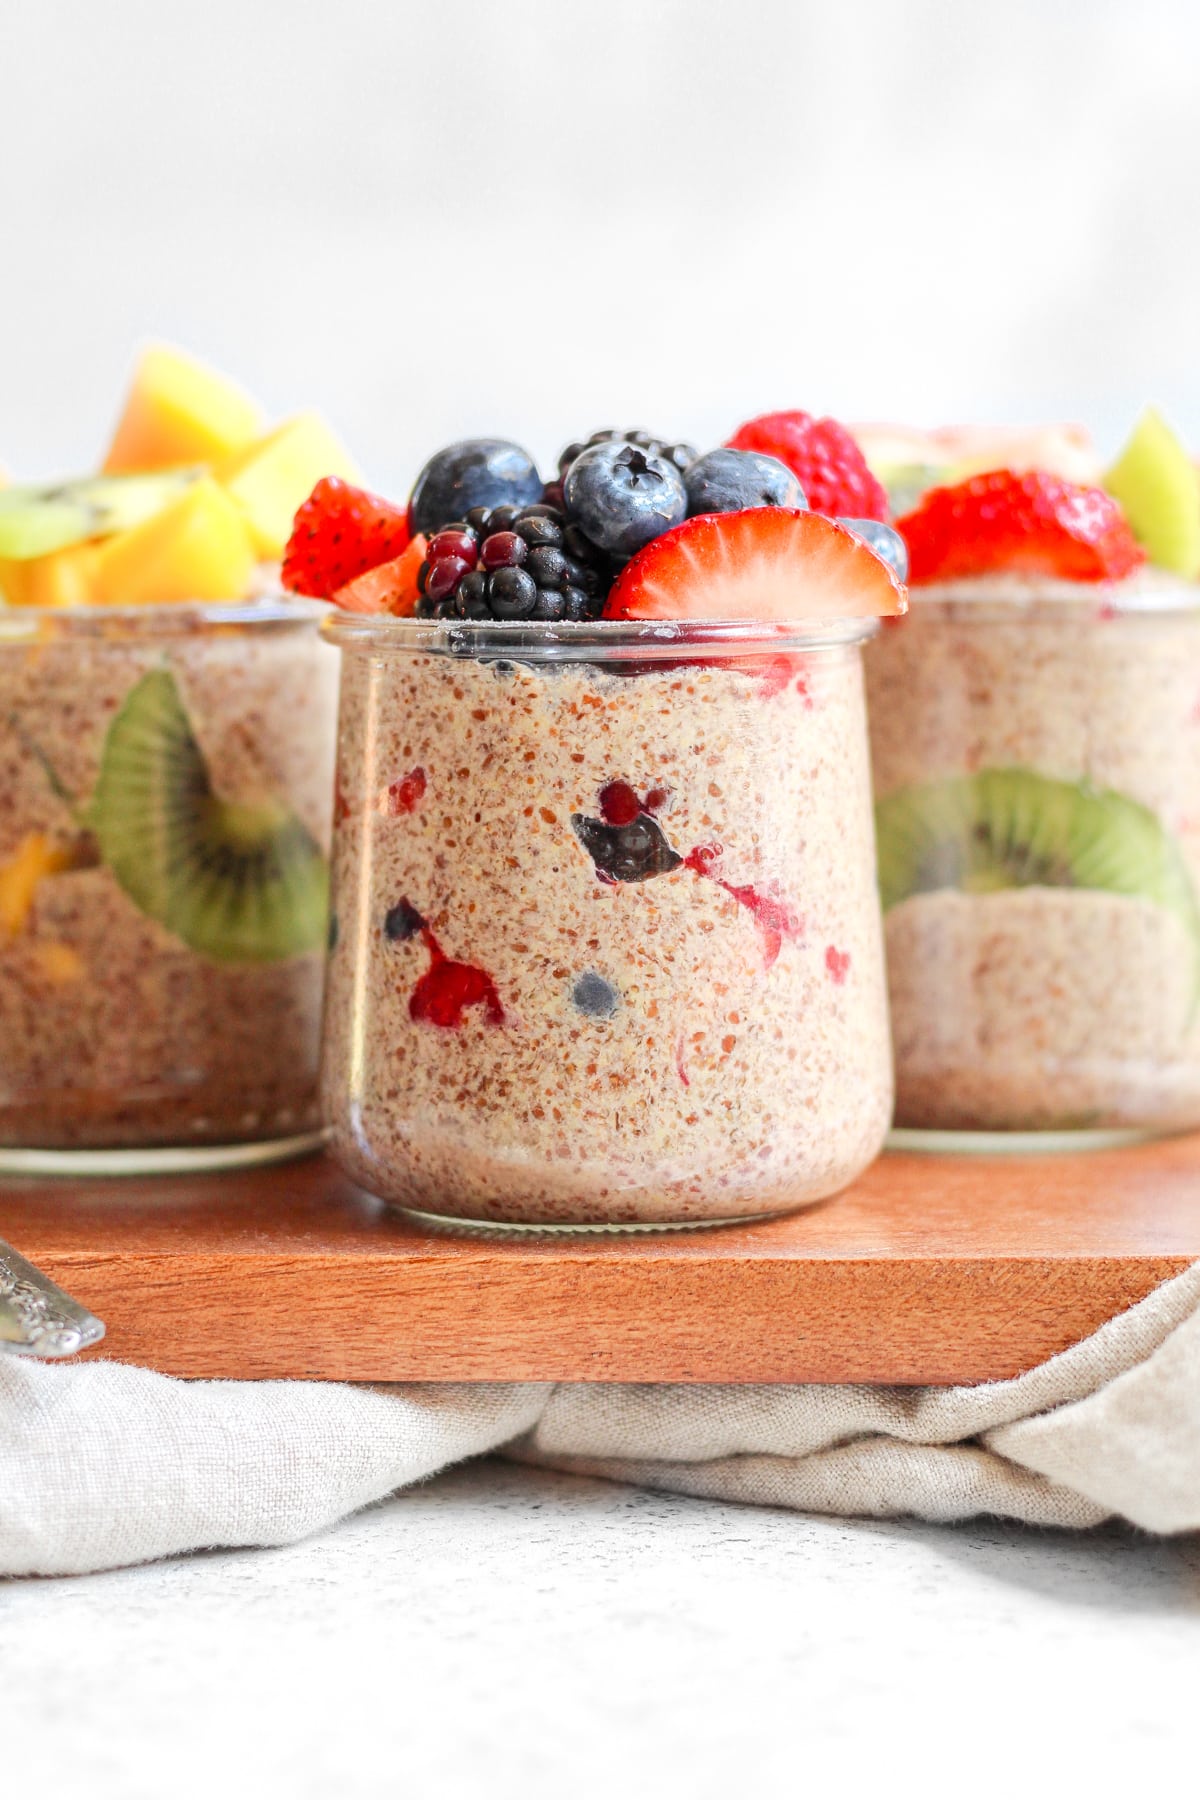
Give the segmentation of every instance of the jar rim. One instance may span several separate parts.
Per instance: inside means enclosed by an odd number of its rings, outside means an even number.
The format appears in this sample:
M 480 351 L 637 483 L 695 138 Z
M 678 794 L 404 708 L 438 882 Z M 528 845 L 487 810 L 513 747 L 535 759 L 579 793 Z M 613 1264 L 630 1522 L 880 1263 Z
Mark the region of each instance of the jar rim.
M 797 652 L 817 652 L 860 644 L 876 633 L 880 622 L 875 616 L 783 622 L 696 619 L 598 620 L 581 622 L 428 620 L 333 610 L 322 624 L 322 634 L 344 649 L 417 655 L 443 655 L 483 661 L 510 659 L 534 663 L 603 663 L 609 661 L 676 662 L 702 656 L 705 660 Z
M 154 602 L 135 605 L 50 608 L 0 606 L 0 647 L 50 638 L 124 640 L 154 639 L 197 635 L 231 626 L 271 629 L 317 624 L 331 611 L 327 602 L 273 592 L 245 600 L 229 602 L 205 601 Z

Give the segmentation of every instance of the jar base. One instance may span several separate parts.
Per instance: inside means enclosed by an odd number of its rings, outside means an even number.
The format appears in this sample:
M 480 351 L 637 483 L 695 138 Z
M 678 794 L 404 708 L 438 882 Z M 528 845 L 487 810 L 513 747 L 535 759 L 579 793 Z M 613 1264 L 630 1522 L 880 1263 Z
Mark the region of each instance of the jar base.
M 0 1146 L 0 1175 L 104 1178 L 205 1173 L 266 1166 L 308 1155 L 322 1148 L 328 1134 L 322 1129 L 271 1140 L 228 1144 L 108 1148 L 44 1149 Z
M 1173 1133 L 1141 1127 L 1045 1130 L 972 1130 L 956 1128 L 915 1127 L 895 1127 L 889 1132 L 885 1147 L 887 1151 L 956 1156 L 1059 1155 L 1123 1147 L 1151 1141 Z
M 541 1237 L 560 1238 L 566 1236 L 638 1236 L 715 1229 L 754 1224 L 789 1216 L 788 1212 L 772 1212 L 720 1218 L 676 1221 L 626 1221 L 612 1222 L 592 1221 L 516 1222 L 476 1219 L 434 1213 L 392 1203 L 385 1203 L 421 1228 L 439 1234 L 464 1235 L 474 1238 L 501 1239 Z M 810 1201 L 788 1211 L 794 1211 L 818 1202 Z

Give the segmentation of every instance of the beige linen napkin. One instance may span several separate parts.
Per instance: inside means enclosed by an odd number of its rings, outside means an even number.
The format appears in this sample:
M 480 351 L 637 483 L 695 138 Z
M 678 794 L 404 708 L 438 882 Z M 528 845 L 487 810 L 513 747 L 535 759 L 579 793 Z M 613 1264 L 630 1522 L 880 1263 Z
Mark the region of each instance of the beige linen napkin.
M 956 1520 L 983 1513 L 1061 1527 L 1091 1526 L 1115 1515 L 1156 1533 L 1200 1529 L 1200 1263 L 1081 1343 L 1014 1381 L 964 1388 L 526 1384 L 351 1386 L 305 1382 L 182 1382 L 116 1363 L 42 1364 L 0 1357 L 0 1574 L 62 1574 L 117 1566 L 198 1548 L 289 1543 L 461 1459 L 496 1450 L 521 1460 L 694 1495 L 814 1512 Z

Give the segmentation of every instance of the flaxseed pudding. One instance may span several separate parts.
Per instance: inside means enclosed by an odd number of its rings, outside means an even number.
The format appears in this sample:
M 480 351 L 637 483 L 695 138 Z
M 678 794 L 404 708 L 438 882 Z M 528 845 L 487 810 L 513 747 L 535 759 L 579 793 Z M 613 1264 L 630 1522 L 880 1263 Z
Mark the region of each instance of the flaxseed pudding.
M 327 910 L 337 659 L 319 635 L 320 604 L 268 597 L 265 564 L 280 555 L 296 504 L 319 473 L 350 468 L 334 438 L 312 417 L 267 430 L 252 403 L 228 382 L 176 352 L 156 348 L 143 357 L 101 474 L 71 483 L 0 491 L 0 924 L 0 1161 L 18 1167 L 59 1166 L 82 1153 L 184 1149 L 208 1162 L 317 1140 L 316 1078 Z
M 1172 1130 L 1200 1123 L 1200 593 L 1191 581 L 1149 566 L 1114 498 L 1049 477 L 998 472 L 932 494 L 901 524 L 912 554 L 913 609 L 867 651 L 867 682 L 897 1084 L 897 1123 L 906 1127 L 978 1130 Z
M 333 941 L 326 1004 L 322 1089 L 335 1154 L 363 1186 L 421 1215 L 495 1225 L 632 1227 L 712 1223 L 785 1211 L 840 1189 L 879 1152 L 891 1113 L 891 1076 L 859 646 L 879 615 L 904 605 L 894 573 L 856 532 L 806 509 L 796 477 L 768 456 L 725 450 L 705 458 L 645 437 L 608 434 L 565 455 L 559 481 L 544 487 L 524 453 L 495 439 L 451 447 L 426 465 L 409 509 L 415 547 L 335 591 L 340 609 L 327 627 L 343 656 L 333 870 Z M 299 515 L 284 575 L 305 592 L 321 592 L 327 543 L 340 571 L 348 535 L 342 496 L 325 486 Z

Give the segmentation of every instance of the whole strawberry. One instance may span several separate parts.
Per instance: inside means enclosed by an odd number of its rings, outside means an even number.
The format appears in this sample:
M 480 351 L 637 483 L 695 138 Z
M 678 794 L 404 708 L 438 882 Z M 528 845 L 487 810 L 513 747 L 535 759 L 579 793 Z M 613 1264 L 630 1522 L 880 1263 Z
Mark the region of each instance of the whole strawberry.
M 802 410 L 764 414 L 742 425 L 726 445 L 730 448 L 763 453 L 784 463 L 798 477 L 812 510 L 831 517 L 869 518 L 887 523 L 891 517 L 886 492 L 871 471 L 858 444 L 845 427 L 832 418 L 815 418 Z
M 1119 504 L 1102 489 L 1078 485 L 1040 470 L 1022 473 L 1001 469 L 978 475 L 954 486 L 931 489 L 916 508 L 897 522 L 909 547 L 911 584 L 919 584 L 1002 571 L 1035 574 L 1075 581 L 1121 580 L 1145 563 L 1145 553 L 1135 539 Z
M 296 514 L 282 564 L 282 583 L 289 591 L 326 600 L 363 573 L 399 557 L 410 541 L 406 510 L 333 476 L 320 480 Z

